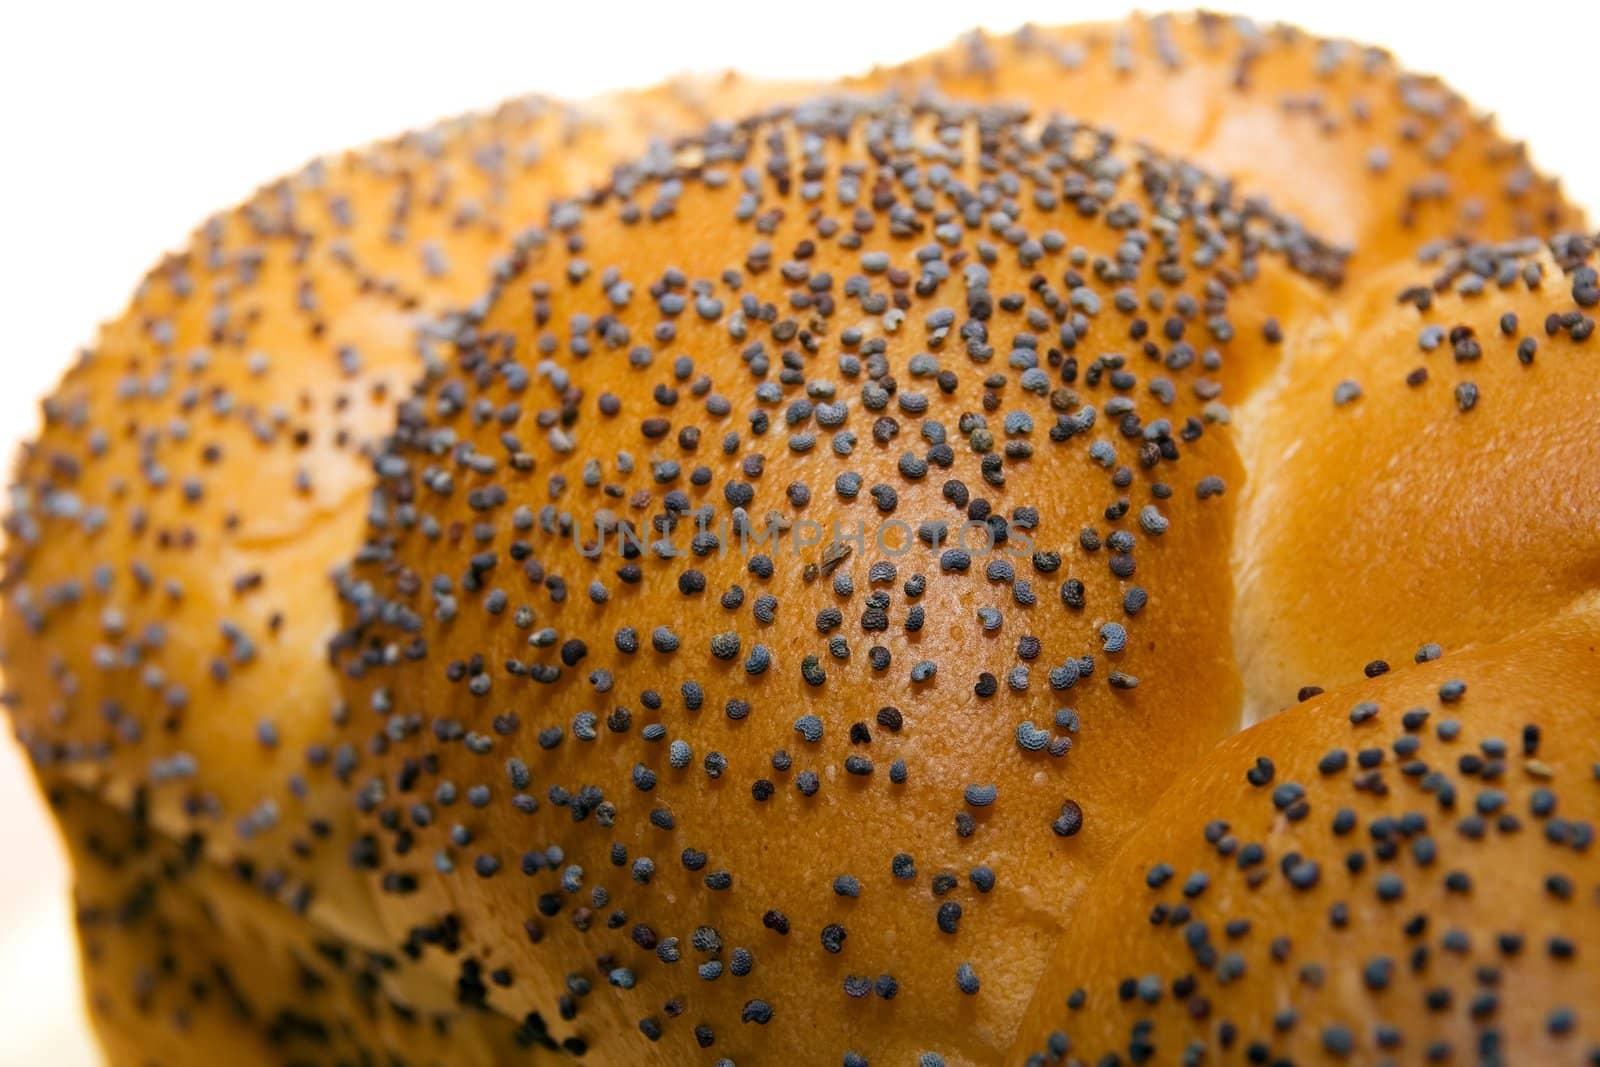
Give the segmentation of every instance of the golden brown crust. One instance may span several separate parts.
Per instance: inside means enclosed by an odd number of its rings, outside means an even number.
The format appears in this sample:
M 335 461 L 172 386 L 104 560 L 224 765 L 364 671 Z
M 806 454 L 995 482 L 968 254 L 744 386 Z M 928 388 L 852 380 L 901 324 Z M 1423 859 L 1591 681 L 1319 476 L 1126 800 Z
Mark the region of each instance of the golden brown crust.
M 1438 79 L 1404 71 L 1389 54 L 1376 47 L 1320 38 L 1293 27 L 1205 13 L 1132 18 L 1121 22 L 1024 29 L 1001 37 L 974 32 L 950 48 L 903 66 L 879 70 L 857 83 L 873 87 L 891 85 L 1001 103 L 1016 102 L 1097 123 L 1232 177 L 1244 193 L 1264 195 L 1315 232 L 1352 249 L 1351 272 L 1359 277 L 1412 254 L 1422 242 L 1441 237 L 1505 238 L 1583 228 L 1583 213 L 1564 199 L 1559 183 L 1536 172 L 1524 149 Z
M 1428 641 L 1449 649 L 1504 637 L 1563 610 L 1600 586 L 1600 448 L 1594 430 L 1600 383 L 1594 372 L 1595 253 L 1591 239 L 1567 238 L 1548 248 L 1541 244 L 1448 250 L 1427 264 L 1402 264 L 1346 295 L 1335 315 L 1291 329 L 1279 380 L 1239 413 L 1249 472 L 1235 570 L 1238 586 L 1236 641 L 1253 717 L 1292 703 L 1302 685 L 1337 685 L 1409 660 Z
M 1593 837 L 1600 810 L 1600 739 L 1592 720 L 1600 692 L 1600 601 L 1583 609 L 1508 638 L 1342 687 L 1233 736 L 1180 776 L 1084 898 L 1030 1009 L 1010 1063 L 1097 1063 L 1112 1052 L 1133 1062 L 1178 1063 L 1192 1043 L 1243 1062 L 1451 1062 L 1486 1055 L 1507 1063 L 1587 1064 L 1600 1049 L 1599 900 Z
M 403 411 L 374 510 L 376 542 L 343 583 L 355 628 L 347 642 L 352 713 L 383 716 L 382 775 L 359 789 L 372 802 L 383 907 L 422 943 L 445 927 L 461 947 L 440 966 L 505 966 L 515 981 L 490 997 L 512 1013 L 555 1003 L 582 977 L 569 1026 L 599 1063 L 678 1063 L 699 1047 L 729 1059 L 990 1061 L 1002 1051 L 1073 897 L 1180 763 L 1232 729 L 1239 700 L 1228 648 L 1229 575 L 1216 561 L 1230 538 L 1223 488 L 1237 468 L 1209 383 L 1269 358 L 1263 291 L 1291 268 L 1264 246 L 1305 241 L 1274 217 L 1221 225 L 1238 207 L 1207 177 L 1069 125 L 1029 126 L 1003 111 L 877 109 L 834 102 L 683 146 L 679 169 L 626 175 L 609 195 L 561 214 L 502 280 L 483 317 L 457 325 L 457 354 Z M 819 524 L 821 544 L 746 546 L 734 533 L 742 513 L 761 539 L 769 521 Z M 621 557 L 612 534 L 591 560 L 579 550 L 603 515 L 643 531 L 644 550 Z M 963 525 L 992 517 L 1019 540 L 988 553 Z M 847 554 L 829 554 L 834 524 L 867 533 Z M 675 528 L 676 558 L 650 545 Z

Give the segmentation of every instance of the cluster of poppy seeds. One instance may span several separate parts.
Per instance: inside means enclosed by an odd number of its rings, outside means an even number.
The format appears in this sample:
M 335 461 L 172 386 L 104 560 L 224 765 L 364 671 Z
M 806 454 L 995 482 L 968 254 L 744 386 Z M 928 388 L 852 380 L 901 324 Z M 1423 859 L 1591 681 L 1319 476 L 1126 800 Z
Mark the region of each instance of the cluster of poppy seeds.
M 1250 282 L 1262 270 L 1337 277 L 1340 257 L 1259 203 L 1234 201 L 1230 185 L 1072 122 L 945 103 L 901 107 L 837 99 L 714 130 L 585 200 L 558 203 L 478 307 L 444 325 L 455 352 L 401 409 L 370 509 L 372 542 L 340 580 L 350 628 L 335 644 L 353 716 L 372 723 L 382 773 L 357 789 L 375 839 L 370 863 L 419 947 L 449 928 L 451 966 L 520 947 L 519 966 L 615 986 L 616 1000 L 562 996 L 560 1015 L 590 1042 L 693 1041 L 736 1059 L 739 1049 L 798 1050 L 857 1026 L 848 1004 L 895 992 L 895 1011 L 970 1058 L 1013 1023 L 1021 1000 L 990 998 L 970 959 L 1024 977 L 1042 961 L 1034 947 L 1010 948 L 1020 923 L 1053 922 L 1079 884 L 1073 846 L 1104 818 L 1106 843 L 1160 776 L 1117 771 L 1113 809 L 1084 761 L 1132 726 L 1127 693 L 1179 683 L 1155 651 L 1178 621 L 1161 619 L 1161 557 L 1219 550 L 1200 535 L 1223 494 L 1226 355 L 1243 346 L 1271 351 Z M 671 938 L 676 958 L 696 922 L 754 953 L 752 973 L 730 983 L 718 948 L 696 954 L 700 983 L 683 983 L 658 951 Z M 1174 743 L 1202 747 L 1228 730 L 1229 699 L 1172 724 Z M 492 998 L 509 1011 L 550 1010 L 516 973 Z M 959 980 L 933 984 L 894 968 L 937 952 Z M 895 1055 L 904 1030 L 852 1042 L 857 1055 Z M 1056 905 L 1031 916 L 1007 885 Z M 822 983 L 834 955 L 856 970 Z M 1065 848 L 1061 861 L 1006 861 Z
M 1539 353 L 1541 341 L 1561 338 L 1581 346 L 1594 334 L 1595 320 L 1590 312 L 1600 300 L 1600 272 L 1594 264 L 1595 237 L 1579 234 L 1562 234 L 1545 241 L 1533 237 L 1500 243 L 1443 241 L 1426 244 L 1419 252 L 1419 262 L 1433 271 L 1426 283 L 1407 285 L 1397 293 L 1397 303 L 1417 308 L 1422 324 L 1416 334 L 1416 349 L 1422 361 L 1404 377 L 1404 386 L 1416 391 L 1431 380 L 1427 357 L 1434 353 L 1448 354 L 1463 375 L 1452 386 L 1453 407 L 1463 416 L 1475 408 L 1481 392 L 1469 373 L 1481 360 L 1513 358 L 1521 367 L 1532 368 Z M 1448 314 L 1458 314 L 1463 307 L 1479 312 L 1498 295 L 1517 293 L 1539 294 L 1548 287 L 1547 310 L 1541 321 L 1525 322 L 1515 311 L 1507 310 L 1494 315 L 1492 329 L 1473 322 L 1443 321 L 1435 311 L 1442 294 L 1461 299 L 1459 305 L 1452 301 Z M 1334 403 L 1341 406 L 1361 398 L 1361 385 L 1348 380 L 1335 389 Z M 1552 260 L 1563 271 L 1563 278 L 1546 278 L 1546 264 Z M 1559 310 L 1560 288 L 1570 296 L 1571 306 Z
M 1558 182 L 1536 172 L 1522 144 L 1504 138 L 1486 116 L 1436 78 L 1407 72 L 1383 48 L 1315 37 L 1293 26 L 1264 24 L 1242 17 L 1198 12 L 1148 16 L 1101 24 L 1026 27 L 1005 36 L 975 31 L 951 48 L 859 81 L 869 87 L 885 84 L 1044 108 L 1066 108 L 1079 118 L 1132 134 L 1233 178 L 1244 189 L 1270 190 L 1278 207 L 1300 219 L 1308 228 L 1354 250 L 1350 271 L 1362 276 L 1410 256 L 1421 241 L 1440 235 L 1493 239 L 1582 228 L 1582 213 L 1566 202 Z
M 543 1034 L 495 1015 L 458 1013 L 438 981 L 398 955 L 364 949 L 306 923 L 237 873 L 206 861 L 198 838 L 174 839 L 148 824 L 144 792 L 136 795 L 127 809 L 114 808 L 70 785 L 51 789 L 48 800 L 63 828 L 74 865 L 74 907 L 80 934 L 86 1000 L 101 1023 L 100 1036 L 111 1063 L 226 1062 L 252 1064 L 387 1064 L 393 1067 L 450 1067 L 457 1064 L 527 1062 Z
M 1198 1063 L 1217 1055 L 1247 1063 L 1600 1063 L 1592 952 L 1600 951 L 1600 888 L 1594 857 L 1600 796 L 1600 743 L 1582 715 L 1554 709 L 1526 684 L 1529 676 L 1570 678 L 1566 700 L 1594 701 L 1598 630 L 1588 621 L 1538 629 L 1481 655 L 1420 656 L 1380 690 L 1360 685 L 1330 694 L 1230 739 L 1193 779 L 1166 796 L 1128 845 L 1128 858 L 1080 902 L 1080 921 L 1127 931 L 1121 956 L 1076 950 L 1068 937 L 1036 1000 L 1027 1064 Z M 1340 698 L 1364 690 L 1378 699 Z
M 586 114 L 532 99 L 316 163 L 211 220 L 158 267 L 43 406 L 44 432 L 19 458 L 5 523 L 4 702 L 62 821 L 79 871 L 79 920 L 95 1017 L 113 1048 L 213 1047 L 271 1062 L 432 1066 L 556 1058 L 947 1064 L 1003 1056 L 1074 903 L 1181 766 L 1235 728 L 1239 693 L 1229 657 L 1230 538 L 1243 468 L 1229 437 L 1230 407 L 1270 376 L 1287 335 L 1337 285 L 1427 238 L 1428 278 L 1400 295 L 1425 318 L 1444 301 L 1549 292 L 1552 260 L 1573 308 L 1419 327 L 1416 396 L 1451 355 L 1450 417 L 1484 420 L 1498 397 L 1470 372 L 1493 358 L 1531 368 L 1591 336 L 1600 287 L 1591 240 L 1475 242 L 1575 224 L 1558 188 L 1443 85 L 1399 71 L 1383 52 L 1203 13 L 988 37 L 854 82 L 865 95 L 780 108 L 636 153 L 651 136 L 767 104 L 761 85 L 641 92 Z M 1332 748 L 1297 782 L 1263 754 L 1244 771 L 1291 831 L 1340 783 L 1390 798 L 1389 776 L 1473 809 L 1458 832 L 1478 843 L 1536 820 L 1558 859 L 1587 856 L 1592 832 L 1547 781 L 1526 798 L 1505 786 L 1510 749 L 1488 736 L 1449 771 L 1416 755 L 1422 743 L 1462 747 L 1457 719 L 1415 707 L 1391 748 Z M 1215 981 L 1247 981 L 1261 966 L 1193 931 L 1227 877 L 1318 892 L 1335 864 L 1246 842 L 1216 822 L 1204 834 L 1229 869 L 1148 868 L 1153 930 L 1172 930 Z M 1338 809 L 1332 832 L 1373 839 L 1347 875 L 1384 907 L 1408 908 L 1428 876 L 1446 862 L 1420 811 L 1367 818 Z M 1484 1063 L 1501 1059 L 1494 988 L 1513 965 L 1570 966 L 1580 940 L 1521 941 L 1488 918 L 1444 933 L 1438 953 L 1472 956 L 1493 927 L 1501 960 L 1478 965 L 1473 992 L 1428 985 L 1422 1011 L 1471 1010 Z M 1119 1011 L 1180 1001 L 1194 1026 L 1214 1023 L 1203 980 L 1141 972 L 1117 983 Z M 1328 1022 L 1319 1055 L 1378 1058 L 1405 1035 Z M 1260 1037 L 1223 1022 L 1200 1041 L 1271 1063 L 1293 1015 Z M 1398 988 L 1430 959 L 1422 945 L 1363 965 L 1368 990 Z M 1340 418 L 1358 417 L 1380 388 L 1353 365 L 1323 392 Z M 1552 909 L 1594 905 L 1593 877 L 1553 864 L 1542 885 Z M 1165 1060 L 1165 1036 L 1136 1019 L 1107 1062 Z M 1584 1004 L 1553 1005 L 1544 1030 L 1575 1045 Z M 1282 133 L 1228 138 L 1223 108 Z M 1539 723 L 1521 731 L 1524 773 L 1539 778 Z M 1381 729 L 1387 708 L 1361 701 L 1351 729 Z M 1471 707 L 1471 689 L 1444 684 L 1441 706 Z M 1317 989 L 1330 968 L 1307 961 L 1296 980 Z M 1072 1060 L 1066 1029 L 1038 1055 Z M 1328 911 L 1334 931 L 1356 921 L 1343 900 Z

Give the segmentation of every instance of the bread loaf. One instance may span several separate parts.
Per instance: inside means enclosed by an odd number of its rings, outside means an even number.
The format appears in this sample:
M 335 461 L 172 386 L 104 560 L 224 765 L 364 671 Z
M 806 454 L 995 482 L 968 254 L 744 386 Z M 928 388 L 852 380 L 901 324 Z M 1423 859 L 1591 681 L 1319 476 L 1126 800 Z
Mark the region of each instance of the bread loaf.
M 319 161 L 211 220 L 153 272 L 53 393 L 13 475 L 0 618 L 6 706 L 72 848 L 90 1008 L 112 1064 L 847 1063 L 1374 1061 L 1451 1056 L 1562 1062 L 1594 1054 L 1591 729 L 1600 518 L 1589 345 L 1599 287 L 1581 213 L 1485 115 L 1377 49 L 1201 13 L 971 37 L 942 52 L 825 86 L 697 78 L 572 106 L 533 98 Z

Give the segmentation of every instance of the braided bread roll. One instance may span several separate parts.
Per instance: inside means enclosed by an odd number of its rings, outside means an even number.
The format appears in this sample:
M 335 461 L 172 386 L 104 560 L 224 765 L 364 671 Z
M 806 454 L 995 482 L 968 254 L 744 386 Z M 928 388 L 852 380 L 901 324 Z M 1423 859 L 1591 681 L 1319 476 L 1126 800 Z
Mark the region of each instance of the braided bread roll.
M 379 476 L 398 479 L 375 445 L 418 378 L 447 376 L 476 344 L 484 303 L 454 318 L 493 279 L 498 292 L 540 256 L 556 254 L 521 233 L 565 234 L 579 204 L 558 201 L 603 179 L 652 138 L 670 138 L 712 116 L 733 116 L 797 94 L 798 88 L 730 80 L 680 84 L 575 108 L 528 100 L 332 159 L 266 187 L 245 206 L 214 219 L 147 279 L 124 314 L 46 403 L 42 438 L 18 461 L 0 619 L 8 706 L 41 776 L 52 790 L 82 790 L 173 841 L 201 837 L 208 864 L 224 866 L 304 918 L 257 916 L 267 900 L 209 868 L 175 914 L 218 896 L 254 894 L 239 909 L 265 934 L 219 938 L 213 960 L 272 956 L 277 947 L 326 937 L 361 950 L 425 957 L 415 988 L 470 990 L 458 1018 L 441 1003 L 430 1007 L 437 1025 L 475 1034 L 486 1001 L 526 1039 L 532 1031 L 597 1061 L 668 1056 L 691 1031 L 669 996 L 649 1015 L 617 988 L 594 988 L 611 979 L 609 956 L 555 973 L 586 938 L 551 937 L 528 973 L 492 969 L 505 988 L 478 994 L 486 958 L 516 951 L 532 937 L 495 894 L 455 888 L 460 875 L 413 870 L 417 842 L 448 834 L 448 850 L 471 850 L 475 832 L 456 826 L 416 827 L 415 810 L 401 811 L 398 788 L 414 775 L 415 744 L 387 707 L 372 705 L 377 663 L 404 645 L 381 645 L 395 619 L 368 617 L 365 567 L 395 581 L 382 540 L 340 579 L 352 626 L 341 649 L 344 694 L 323 660 L 338 614 L 328 573 L 358 550 L 377 455 Z M 985 137 L 1008 147 L 1007 165 L 1038 156 L 1031 139 L 1046 132 L 1080 153 L 1087 184 L 1024 209 L 1058 217 L 1069 242 L 1081 226 L 1110 272 L 1075 261 L 1072 249 L 1041 237 L 1044 260 L 1063 257 L 1084 278 L 1069 293 L 1015 273 L 1022 308 L 1033 298 L 1046 321 L 1015 333 L 1057 330 L 1064 300 L 1074 324 L 1091 302 L 1127 326 L 1125 362 L 1039 354 L 1043 367 L 1025 368 L 999 344 L 1012 371 L 1045 370 L 1062 384 L 1034 398 L 1036 427 L 959 428 L 976 454 L 1031 472 L 1010 490 L 1035 486 L 1041 522 L 1075 536 L 1052 575 L 1076 558 L 1106 560 L 1106 571 L 1053 591 L 1067 619 L 1022 635 L 1011 650 L 987 633 L 1008 637 L 1035 592 L 1023 575 L 1040 562 L 1030 557 L 990 576 L 987 558 L 970 553 L 989 581 L 1016 587 L 1013 606 L 996 607 L 959 592 L 950 572 L 929 573 L 927 604 L 966 620 L 962 626 L 929 633 L 926 605 L 908 644 L 929 644 L 917 664 L 957 663 L 980 671 L 969 701 L 1027 692 L 1013 674 L 1047 646 L 1097 648 L 1104 706 L 1134 711 L 1102 726 L 1078 706 L 1035 708 L 1036 718 L 988 724 L 1035 763 L 1082 766 L 1086 749 L 1066 757 L 1067 742 L 1115 751 L 1072 774 L 1091 804 L 1053 790 L 1048 776 L 1028 778 L 1024 808 L 1050 817 L 1044 853 L 1033 817 L 1018 819 L 1015 834 L 1005 811 L 1015 791 L 996 762 L 992 780 L 977 781 L 969 736 L 922 739 L 917 704 L 885 705 L 860 723 L 869 734 L 898 721 L 905 740 L 929 747 L 932 768 L 961 804 L 937 792 L 911 802 L 924 817 L 962 807 L 954 823 L 959 843 L 995 837 L 998 852 L 969 871 L 969 889 L 983 886 L 1004 858 L 1053 898 L 1041 903 L 1032 893 L 986 912 L 994 919 L 948 919 L 953 888 L 941 867 L 928 887 L 940 902 L 933 956 L 951 955 L 946 924 L 995 939 L 1029 929 L 1012 960 L 957 966 L 945 994 L 898 994 L 898 978 L 835 973 L 850 1000 L 876 1005 L 883 1020 L 906 1017 L 908 1029 L 887 1039 L 950 1062 L 988 1062 L 1008 1045 L 1036 972 L 1087 873 L 1099 867 L 1131 828 L 1173 764 L 1189 760 L 1234 727 L 1241 691 L 1227 632 L 1263 615 L 1244 610 L 1230 619 L 1231 583 L 1222 561 L 1262 559 L 1260 589 L 1298 564 L 1279 564 L 1258 525 L 1230 549 L 1235 502 L 1257 507 L 1258 449 L 1253 416 L 1242 438 L 1242 463 L 1226 421 L 1234 404 L 1283 389 L 1283 367 L 1314 366 L 1330 320 L 1329 287 L 1346 273 L 1361 282 L 1425 239 L 1544 233 L 1580 218 L 1523 154 L 1439 84 L 1402 73 L 1384 55 L 1278 28 L 1258 29 L 1208 16 L 1134 21 L 1115 27 L 1040 29 L 998 42 L 970 42 L 939 56 L 850 81 L 848 88 L 1031 103 L 1039 112 L 1026 123 L 1016 114 L 963 115 L 947 104 L 924 105 L 914 126 L 919 152 L 936 156 L 951 146 L 920 140 L 946 115 L 980 154 L 962 154 L 963 167 L 980 160 Z M 657 147 L 644 162 L 621 170 L 600 205 L 703 177 L 704 152 L 780 130 L 833 129 L 840 111 L 893 126 L 908 114 L 901 105 L 858 102 L 800 111 L 687 140 L 676 155 Z M 632 249 L 628 235 L 645 220 L 619 217 L 596 236 L 611 258 L 671 280 L 670 266 L 700 263 L 711 282 L 746 248 L 717 242 L 725 219 L 654 220 L 671 241 Z M 817 260 L 888 282 L 909 338 L 918 307 L 952 277 L 934 277 L 943 259 L 914 257 L 870 270 L 850 246 L 791 251 L 803 283 L 783 278 L 786 307 L 815 314 Z M 814 1022 L 812 1042 L 842 1046 L 856 1022 L 806 990 L 775 1030 L 755 1025 L 755 1007 L 740 1048 L 808 1056 L 815 1049 L 795 1043 Z M 1077 411 L 1083 396 L 1107 389 L 1139 399 L 1108 405 L 1095 432 L 1108 433 L 1110 450 L 1089 445 L 1087 428 L 1060 431 L 1090 449 L 1091 473 L 1046 461 L 1025 439 L 1044 436 L 1046 419 Z M 1275 707 L 1290 678 L 1331 677 L 1355 661 L 1336 639 L 1325 662 L 1301 657 L 1292 643 L 1262 659 L 1244 656 L 1251 708 Z M 1173 449 L 1186 465 L 1187 495 L 1154 496 L 1151 513 L 1103 494 L 1141 488 Z M 920 500 L 898 480 L 923 481 L 916 456 L 861 482 L 878 509 Z M 821 155 L 838 173 L 869 173 L 903 149 L 869 137 Z M 740 220 L 758 230 L 809 225 L 819 177 L 771 191 L 788 206 L 784 217 Z M 1037 251 L 1026 243 L 1012 247 L 1005 182 L 987 217 L 962 224 L 1023 264 Z M 798 460 L 784 496 L 761 504 L 819 517 L 822 485 L 800 487 L 822 457 Z M 1009 401 L 969 371 L 940 399 L 986 415 Z M 1145 657 L 1183 665 L 1182 717 L 1171 713 L 1164 689 L 1177 680 L 1104 667 Z M 875 914 L 871 894 L 850 895 L 865 878 L 843 871 L 827 906 L 850 900 L 888 932 L 903 918 L 889 901 Z M 890 204 L 856 203 L 849 227 L 884 226 L 906 248 L 933 241 L 902 231 Z M 721 336 L 695 360 L 723 380 L 752 359 Z M 817 595 L 847 561 L 816 559 L 816 588 L 805 578 L 784 602 Z M 1235 183 L 1136 148 L 1139 140 L 1219 166 Z M 1054 110 L 1114 124 L 1126 134 L 1117 142 L 1049 117 Z M 933 364 L 887 348 L 895 358 L 891 396 Z M 1134 261 L 1154 274 L 1127 298 L 1113 292 L 1118 269 Z M 592 306 L 573 305 L 610 338 L 614 284 Z M 1151 248 L 1175 241 L 1196 273 L 1151 264 Z M 664 405 L 658 390 L 613 392 L 619 412 Z M 510 929 L 516 944 L 457 938 L 463 917 L 490 931 Z M 783 668 L 815 635 L 761 642 Z M 117 1057 L 136 1057 L 140 1042 L 173 1038 L 115 1036 L 120 1024 L 102 1025 Z M 355 1047 L 428 1056 L 428 1045 L 361 1037 Z M 799 698 L 812 701 L 816 669 L 838 669 L 818 653 L 815 666 L 801 656 Z M 1029 858 L 1075 847 L 1066 869 L 1034 871 Z M 845 708 L 819 705 L 814 714 L 832 744 Z M 1134 448 L 1147 429 L 1142 410 L 1158 404 L 1171 424 Z M 796 954 L 772 970 L 808 983 L 810 963 Z M 1108 195 L 1176 215 L 1107 212 Z M 772 862 L 775 883 L 793 871 L 811 871 L 806 855 Z M 734 820 L 720 786 L 692 799 Z M 1290 205 L 1312 222 L 1309 230 L 1252 197 Z M 492 1063 L 504 1033 L 469 1040 Z M 673 425 L 680 477 L 694 445 Z M 914 214 L 935 188 L 900 188 Z M 899 946 L 897 959 L 920 970 L 919 948 Z M 489 914 L 462 914 L 461 900 L 484 900 Z M 690 594 L 662 587 L 664 610 Z M 555 704 L 537 712 L 569 719 L 576 709 Z M 858 855 L 883 841 L 869 833 L 853 844 Z M 475 1062 L 466 1037 L 452 1062 Z M 662 1037 L 647 1050 L 633 1048 L 638 1034 Z M 442 721 L 456 718 L 442 702 L 428 713 Z M 417 429 L 418 409 L 406 408 L 405 431 Z M 649 934 L 633 933 L 627 951 L 641 950 Z M 737 481 L 755 484 L 742 455 Z M 894 456 L 892 438 L 867 447 Z M 990 255 L 974 247 L 960 269 Z M 571 257 L 594 257 L 563 237 Z M 1315 648 L 1324 635 L 1308 628 L 1304 641 Z M 628 1029 L 620 1039 L 605 1025 L 607 1018 Z M 927 451 L 941 443 L 925 436 L 915 447 Z

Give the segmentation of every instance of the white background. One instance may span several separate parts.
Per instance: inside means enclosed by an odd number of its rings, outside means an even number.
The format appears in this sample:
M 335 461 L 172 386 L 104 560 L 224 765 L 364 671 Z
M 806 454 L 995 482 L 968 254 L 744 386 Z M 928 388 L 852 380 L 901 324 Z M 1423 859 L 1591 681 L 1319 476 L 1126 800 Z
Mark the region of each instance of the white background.
M 569 97 L 651 82 L 669 74 L 730 67 L 769 77 L 820 77 L 896 61 L 943 44 L 978 21 L 991 28 L 1118 16 L 1132 6 L 1116 2 L 827 0 L 715 2 L 680 0 L 493 4 L 444 0 L 437 4 L 280 0 L 237 7 L 224 2 L 71 4 L 44 0 L 0 0 L 0 448 L 7 453 L 34 426 L 36 402 L 101 320 L 115 315 L 142 272 L 209 212 L 242 198 L 254 185 L 315 155 L 534 89 Z M 1600 45 L 1600 3 L 1235 2 L 1230 9 L 1387 46 L 1413 69 L 1439 73 L 1531 145 L 1536 162 L 1563 177 L 1576 200 L 1600 217 L 1600 137 L 1589 58 Z M 64 869 L 14 752 L 0 741 L 0 1067 L 95 1063 L 77 1017 Z

